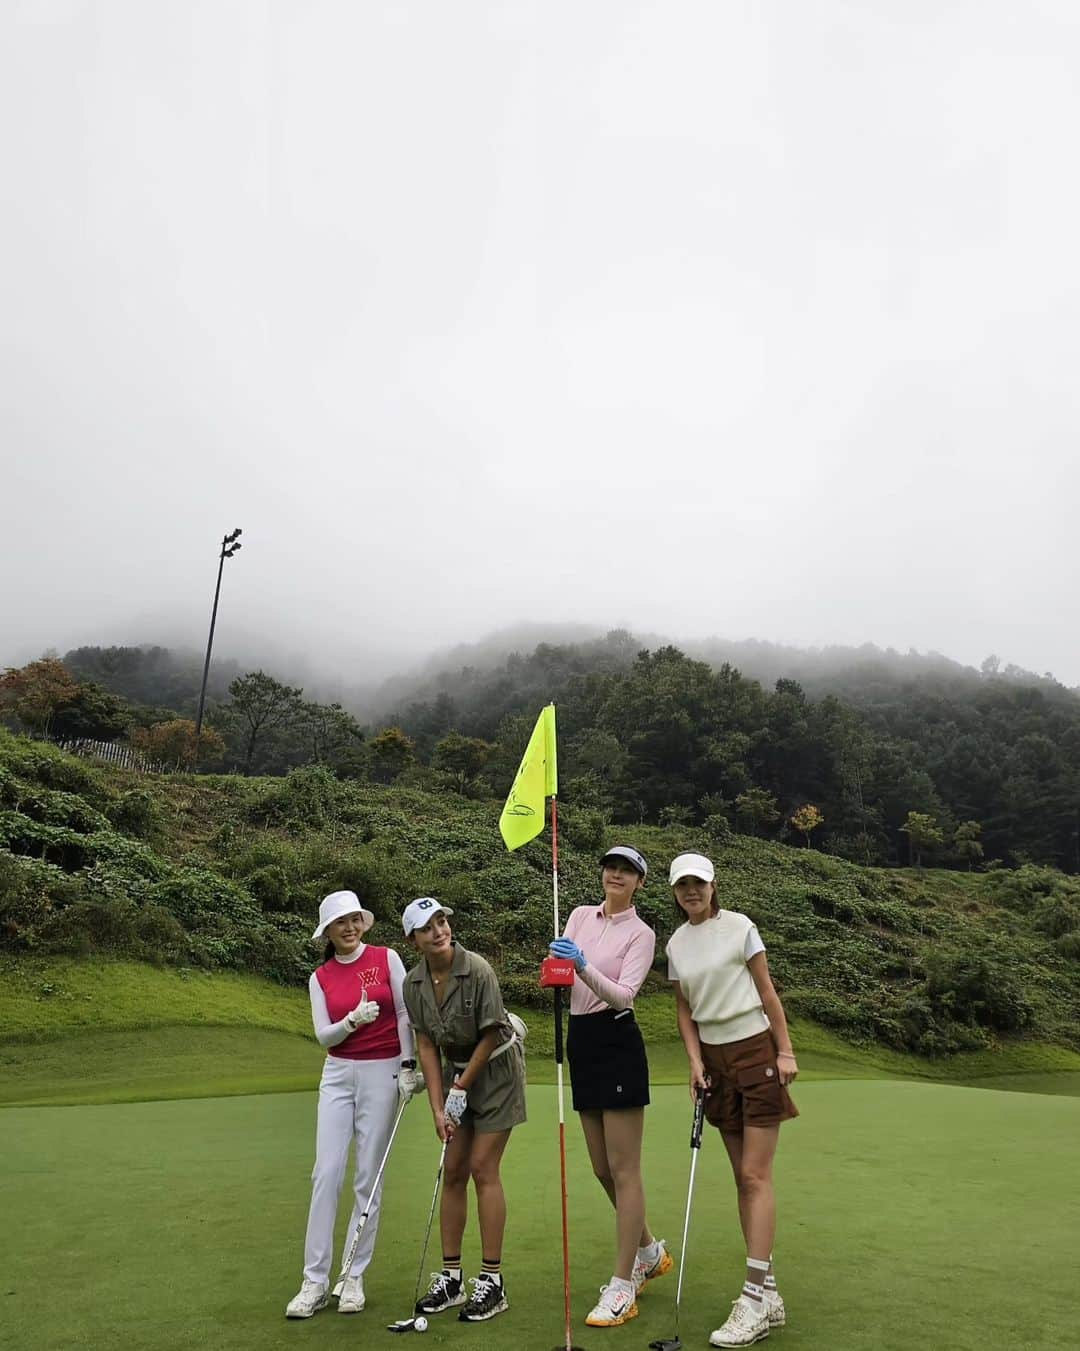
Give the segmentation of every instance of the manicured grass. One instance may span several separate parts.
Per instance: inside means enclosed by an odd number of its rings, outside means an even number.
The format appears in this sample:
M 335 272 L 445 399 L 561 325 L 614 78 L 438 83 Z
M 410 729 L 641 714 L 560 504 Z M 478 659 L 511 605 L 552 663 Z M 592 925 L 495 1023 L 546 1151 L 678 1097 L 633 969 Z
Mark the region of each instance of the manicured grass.
M 55 956 L 44 958 L 0 956 L 0 1041 L 25 1041 L 83 1030 L 134 1030 L 181 1025 L 261 1028 L 311 1036 L 310 1010 L 306 990 L 279 986 L 261 978 L 231 972 L 157 967 L 133 961 Z
M 295 1094 L 61 1109 L 27 1108 L 0 1113 L 0 1155 L 4 1160 L 4 1252 L 0 1344 L 43 1351 L 77 1348 L 174 1351 L 215 1346 L 263 1351 L 304 1346 L 395 1345 L 383 1326 L 408 1313 L 438 1151 L 424 1103 L 410 1107 L 388 1172 L 386 1206 L 364 1314 L 347 1319 L 329 1310 L 308 1323 L 286 1323 L 282 1307 L 298 1285 L 314 1129 L 314 1095 Z M 769 1344 L 827 1351 L 904 1351 L 922 1342 L 957 1350 L 1073 1347 L 1080 1314 L 1080 1291 L 1068 1276 L 1080 1263 L 1080 1200 L 1070 1184 L 1080 1123 L 1080 1101 L 880 1080 L 803 1083 L 797 1092 L 802 1118 L 784 1127 L 778 1166 L 781 1225 L 775 1253 L 791 1324 Z M 536 1086 L 530 1091 L 530 1122 L 514 1134 L 504 1166 L 511 1215 L 504 1258 L 512 1310 L 478 1328 L 435 1318 L 427 1338 L 432 1345 L 546 1351 L 562 1342 L 559 1210 L 554 1093 Z M 680 1325 L 686 1347 L 702 1347 L 739 1288 L 742 1254 L 726 1160 L 716 1135 L 709 1133 L 700 1160 Z M 611 1270 L 611 1210 L 588 1171 L 576 1121 L 569 1122 L 575 1341 L 593 1351 L 602 1341 L 642 1351 L 652 1337 L 671 1335 L 675 1275 L 648 1288 L 636 1322 L 607 1334 L 583 1328 L 581 1319 Z M 651 1222 L 677 1253 L 686 1193 L 689 1107 L 682 1088 L 657 1088 L 648 1116 L 645 1168 Z M 475 1272 L 479 1255 L 474 1219 L 466 1235 L 465 1266 Z M 1059 1274 L 1057 1279 L 1029 1280 L 1032 1270 Z
M 316 1085 L 323 1055 L 312 1038 L 306 993 L 235 973 L 186 971 L 104 959 L 11 959 L 0 959 L 0 1104 L 81 1104 L 308 1090 Z M 995 1050 L 930 1061 L 875 1045 L 855 1045 L 806 1020 L 793 1019 L 792 1030 L 804 1082 L 819 1079 L 911 1078 L 1080 1095 L 1080 1054 L 1063 1047 L 1012 1041 Z M 648 1045 L 652 1082 L 680 1084 L 687 1071 L 670 995 L 639 999 L 636 1012 Z M 529 1075 L 535 1084 L 553 1083 L 553 1024 L 549 1009 L 527 1009 Z

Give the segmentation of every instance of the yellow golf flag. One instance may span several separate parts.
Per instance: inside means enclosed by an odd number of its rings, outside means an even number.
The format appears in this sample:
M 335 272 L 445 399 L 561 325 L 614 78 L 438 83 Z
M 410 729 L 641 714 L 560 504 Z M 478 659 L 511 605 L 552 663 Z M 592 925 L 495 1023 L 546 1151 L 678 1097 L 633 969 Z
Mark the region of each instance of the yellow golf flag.
M 557 794 L 557 767 L 555 705 L 550 703 L 540 713 L 499 820 L 500 831 L 508 849 L 513 850 L 532 840 L 545 828 L 545 798 Z

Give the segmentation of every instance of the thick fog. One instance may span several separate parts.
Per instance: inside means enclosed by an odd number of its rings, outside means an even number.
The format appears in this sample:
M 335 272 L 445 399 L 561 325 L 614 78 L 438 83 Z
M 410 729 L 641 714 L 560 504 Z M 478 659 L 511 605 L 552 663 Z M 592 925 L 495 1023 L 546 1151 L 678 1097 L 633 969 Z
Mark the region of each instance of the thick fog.
M 511 624 L 560 622 L 664 634 L 930 648 L 976 665 L 987 653 L 1080 684 L 1076 636 L 1078 443 L 1080 14 L 1072 0 L 760 4 L 387 0 L 383 3 L 97 0 L 12 0 L 0 10 L 0 420 L 1 664 L 84 643 L 204 642 L 222 534 L 240 525 L 244 550 L 225 564 L 219 650 L 292 654 L 323 670 L 381 675 L 398 663 Z

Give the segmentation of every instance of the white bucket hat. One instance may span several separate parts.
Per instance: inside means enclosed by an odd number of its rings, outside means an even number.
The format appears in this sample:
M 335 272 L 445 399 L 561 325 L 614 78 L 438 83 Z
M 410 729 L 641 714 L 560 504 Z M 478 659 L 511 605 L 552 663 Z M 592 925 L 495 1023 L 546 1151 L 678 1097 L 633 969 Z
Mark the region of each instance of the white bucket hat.
M 712 882 L 715 877 L 715 871 L 713 863 L 705 856 L 694 853 L 686 853 L 675 857 L 670 866 L 669 885 L 674 886 L 676 882 L 685 877 L 691 876 L 706 882 Z
M 319 923 L 312 936 L 312 942 L 323 936 L 328 926 L 336 920 L 350 914 L 360 914 L 364 933 L 376 923 L 372 912 L 364 908 L 354 892 L 345 890 L 335 892 L 327 896 L 321 901 L 319 909 Z
M 403 929 L 406 936 L 411 935 L 415 929 L 424 927 L 436 913 L 441 912 L 449 916 L 453 914 L 453 910 L 431 897 L 423 897 L 413 900 L 405 909 L 402 916 Z

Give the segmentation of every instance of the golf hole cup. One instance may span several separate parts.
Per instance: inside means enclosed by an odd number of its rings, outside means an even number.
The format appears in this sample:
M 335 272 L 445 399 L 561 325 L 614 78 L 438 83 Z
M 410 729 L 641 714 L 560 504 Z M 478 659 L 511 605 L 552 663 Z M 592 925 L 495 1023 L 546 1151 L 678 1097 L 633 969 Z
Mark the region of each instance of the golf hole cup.
M 543 959 L 541 965 L 540 982 L 541 988 L 566 987 L 573 986 L 575 978 L 575 967 L 572 960 L 552 956 Z
M 414 1322 L 414 1328 L 417 1333 L 425 1333 L 428 1327 L 428 1321 L 426 1317 L 422 1316 L 418 1316 Z

